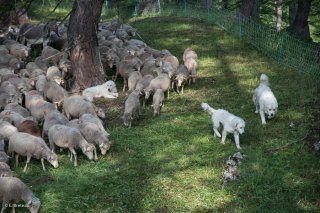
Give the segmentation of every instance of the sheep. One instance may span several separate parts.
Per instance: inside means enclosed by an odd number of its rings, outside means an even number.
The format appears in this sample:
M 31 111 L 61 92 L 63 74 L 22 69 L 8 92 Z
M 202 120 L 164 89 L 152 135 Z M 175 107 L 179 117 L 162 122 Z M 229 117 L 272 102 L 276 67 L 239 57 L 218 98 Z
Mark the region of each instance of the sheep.
M 145 75 L 139 80 L 138 81 L 136 85 L 135 90 L 140 91 L 138 92 L 142 92 L 146 87 L 148 87 L 152 79 L 153 81 L 154 77 L 155 76 L 151 75 L 147 74 L 149 75 Z
M 24 93 L 25 95 L 25 107 L 30 110 L 31 105 L 35 104 L 39 101 L 44 101 L 44 99 L 42 95 L 36 90 L 31 90 L 29 91 Z
M 52 103 L 54 103 L 58 106 L 60 106 L 62 101 L 65 100 L 63 99 L 69 96 L 69 95 L 67 91 L 57 83 L 54 81 L 49 81 L 45 84 L 43 93 L 45 98 L 49 99 Z
M 154 94 L 153 97 L 153 102 L 152 106 L 154 110 L 154 111 L 153 115 L 155 116 L 160 114 L 160 110 L 161 108 L 164 104 L 163 105 L 164 99 L 164 93 L 162 89 L 157 89 Z
M 10 123 L 2 119 L 0 119 L 0 137 L 6 139 L 4 140 L 9 140 L 10 137 L 17 132 L 18 132 L 17 128 Z
M 41 137 L 41 131 L 39 127 L 35 121 L 31 120 L 25 120 L 21 122 L 17 127 L 18 131 L 20 132 L 24 132 L 37 137 Z
M 37 66 L 44 71 L 46 71 L 48 69 L 48 65 L 46 60 L 45 60 L 43 56 L 37 56 L 39 57 L 35 58 L 35 61 L 34 61 Z
M 59 69 L 63 71 L 62 76 L 64 77 L 68 76 L 67 75 L 71 70 L 71 61 L 69 59 L 63 58 L 59 61 Z
M 68 120 L 63 114 L 56 110 L 57 111 L 53 111 L 45 115 L 43 126 L 42 134 L 42 138 L 45 138 L 43 137 L 47 136 L 49 128 L 54 125 L 57 124 L 66 125 L 68 124 Z
M 192 58 L 196 60 L 197 60 L 197 55 L 195 51 L 191 48 L 186 48 L 183 54 L 183 61 L 185 62 L 188 58 Z
M 5 92 L 6 93 L 11 97 L 15 96 L 17 92 L 17 90 L 15 86 L 15 84 L 14 86 L 11 82 L 7 81 L 2 81 L 1 83 L 0 90 L 1 92 Z
M 123 115 L 122 118 L 124 122 L 124 125 L 129 127 L 130 128 L 131 128 L 132 120 L 138 118 L 140 113 L 140 105 L 139 98 L 140 92 L 135 90 L 131 93 L 130 94 L 125 102 L 125 110 Z
M 133 92 L 131 91 L 135 90 L 136 86 L 138 82 L 142 77 L 141 73 L 139 71 L 135 71 L 129 74 L 128 83 L 128 93 Z
M 10 54 L 16 57 L 20 60 L 25 61 L 25 59 L 29 56 L 30 48 L 25 46 L 26 45 L 20 44 L 14 44 L 10 46 L 9 51 Z
M 21 92 L 25 92 L 31 90 L 33 86 L 33 80 L 28 78 L 12 77 L 14 78 L 9 78 L 8 81 L 9 81 L 16 86 L 17 89 Z
M 55 111 L 57 109 L 56 105 L 46 101 L 39 100 L 39 101 L 35 102 L 37 103 L 31 105 L 29 109 L 32 116 L 37 122 L 42 122 L 44 118 L 45 115 L 52 111 Z
M 0 196 L 2 199 L 2 206 L 1 213 L 3 213 L 8 206 L 10 206 L 10 202 L 12 202 L 16 203 L 22 200 L 26 203 L 25 204 L 31 213 L 38 213 L 41 204 L 40 201 L 24 183 L 19 179 L 15 177 L 4 177 L 0 178 Z M 15 207 L 13 204 L 13 212 L 15 212 Z
M 117 88 L 116 87 L 115 83 L 111 80 L 108 81 L 103 84 L 87 88 L 84 91 L 83 89 L 82 95 L 85 99 L 91 102 L 93 101 L 93 98 L 103 97 L 106 98 L 117 98 L 118 96 Z
M 7 163 L 3 162 L 0 161 L 0 178 L 3 177 L 12 177 L 13 175 L 9 165 Z
M 105 130 L 101 131 L 100 127 L 97 124 L 83 120 L 79 119 L 76 119 L 69 122 L 68 126 L 73 127 L 79 129 L 81 133 L 88 142 L 94 144 L 94 145 L 98 144 L 102 155 L 105 155 L 107 151 L 108 151 L 110 147 L 110 143 L 108 138 L 109 134 L 108 133 L 107 135 Z
M 152 80 L 151 81 L 149 85 L 149 86 L 144 89 L 145 96 L 145 100 L 149 100 L 148 99 L 151 93 L 156 91 L 156 89 L 162 89 L 163 91 L 167 91 L 167 97 L 169 100 L 169 94 L 170 84 L 171 82 L 169 77 L 168 74 L 164 73 L 160 73 L 159 76 L 158 76 Z
M 189 72 L 190 77 L 189 80 L 189 84 L 191 83 L 191 79 L 193 83 L 195 83 L 197 75 L 197 69 L 198 65 L 196 60 L 194 58 L 190 57 L 188 58 L 184 61 L 184 64 L 187 68 Z
M 20 28 L 19 33 L 19 37 L 22 44 L 26 44 L 24 43 L 27 42 L 27 47 L 31 47 L 32 44 L 42 44 L 44 48 L 47 46 L 49 36 L 51 31 L 52 31 L 58 34 L 58 27 L 55 22 L 49 22 L 46 24 L 38 24 L 36 25 L 28 23 L 23 24 Z
M 49 81 L 55 81 L 59 84 L 63 84 L 64 82 L 64 80 L 61 72 L 58 67 L 54 66 L 52 66 L 48 68 L 46 74 L 46 79 Z
M 39 75 L 35 85 L 37 91 L 43 96 L 44 92 L 44 89 L 47 82 L 46 76 L 42 75 Z
M 77 155 L 75 150 L 76 148 L 80 148 L 84 154 L 88 157 L 89 160 L 97 160 L 97 158 L 96 149 L 94 145 L 87 142 L 81 134 L 80 130 L 70 127 L 62 125 L 56 124 L 49 128 L 48 135 L 50 146 L 50 147 L 54 152 L 55 150 L 55 145 L 56 145 L 62 148 L 68 148 L 71 153 L 70 157 L 70 161 L 72 161 L 73 156 L 74 158 L 74 166 L 77 166 Z
M 26 156 L 27 156 L 27 159 L 26 164 L 23 171 L 26 172 L 28 164 L 30 161 L 31 157 L 35 157 L 37 159 L 41 159 L 42 167 L 45 172 L 46 170 L 44 163 L 44 159 L 45 159 L 55 168 L 59 167 L 58 166 L 58 159 L 56 154 L 51 151 L 42 138 L 31 135 L 27 133 L 22 132 L 18 132 L 11 136 L 9 140 L 8 153 L 15 153 L 16 159 L 16 166 L 18 166 L 18 159 L 19 155 Z
M 16 112 L 11 110 L 5 110 L 1 112 L 0 115 L 1 118 L 13 124 L 17 127 L 18 126 L 26 119 L 23 116 Z
M 142 64 L 141 60 L 137 57 L 133 57 L 128 59 L 120 61 L 117 65 L 117 70 L 114 81 L 115 81 L 119 73 L 123 78 L 124 80 L 124 82 L 123 90 L 124 92 L 127 85 L 127 80 L 129 76 L 130 73 L 134 71 L 140 71 Z
M 172 55 L 165 55 L 162 59 L 162 60 L 171 64 L 174 70 L 177 70 L 179 65 L 179 60 L 177 59 L 178 58 Z
M 179 65 L 177 73 L 174 80 L 176 84 L 178 94 L 179 92 L 179 87 L 183 88 L 181 90 L 182 95 L 183 93 L 183 91 L 185 83 L 188 81 L 189 77 L 189 72 L 186 66 L 184 65 Z
M 100 118 L 104 119 L 105 118 L 105 114 L 103 110 L 103 109 L 97 107 L 92 103 L 89 101 L 88 101 L 81 96 L 77 95 L 75 95 L 64 99 L 63 104 L 63 108 L 62 110 L 63 112 L 70 121 L 71 116 L 72 117 L 74 118 L 78 118 L 82 115 L 86 113 L 88 113 Z
M 8 156 L 5 151 L 5 144 L 6 146 L 4 139 L 5 138 L 0 138 L 0 162 L 2 162 L 8 164 L 10 159 L 12 158 Z
M 4 109 L 5 110 L 10 110 L 15 112 L 21 115 L 21 116 L 25 118 L 31 116 L 30 112 L 25 108 L 20 105 L 21 104 L 15 103 L 11 103 L 7 105 Z
M 47 46 L 45 47 L 44 47 L 41 53 L 41 55 L 43 58 L 43 60 L 45 60 L 57 67 L 59 66 L 59 63 L 62 58 L 67 58 L 66 54 L 58 50 L 53 48 L 54 47 Z
M 152 59 L 149 59 L 145 61 L 141 70 L 141 74 L 144 76 L 145 75 L 150 74 L 154 76 L 158 75 L 157 74 L 154 70 L 154 69 L 162 66 L 162 60 L 157 60 L 159 59 L 150 58 Z
M 82 115 L 80 115 L 82 116 L 78 119 L 85 122 L 90 122 L 95 124 L 98 125 L 100 130 L 106 134 L 106 136 L 110 136 L 109 135 L 106 131 L 104 127 L 103 121 L 97 117 L 91 114 L 86 113 Z

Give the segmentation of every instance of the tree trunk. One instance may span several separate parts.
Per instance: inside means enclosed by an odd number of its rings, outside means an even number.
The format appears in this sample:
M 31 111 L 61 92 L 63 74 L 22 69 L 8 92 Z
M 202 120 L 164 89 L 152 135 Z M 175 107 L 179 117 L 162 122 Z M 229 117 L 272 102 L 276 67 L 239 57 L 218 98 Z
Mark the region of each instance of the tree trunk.
M 223 7 L 224 9 L 228 9 L 229 7 L 229 0 L 223 0 Z
M 73 71 L 72 76 L 72 80 L 71 91 L 77 91 L 82 90 L 88 87 L 103 83 L 105 75 L 100 71 L 100 65 L 98 51 L 98 43 L 96 31 L 97 31 L 101 13 L 102 6 L 104 1 L 102 0 L 75 0 L 70 17 L 69 21 L 68 36 L 68 43 L 71 48 L 71 55 L 70 57 Z
M 298 7 L 298 2 L 297 0 L 293 0 L 289 7 L 289 25 L 292 25 L 296 16 Z
M 277 32 L 280 32 L 281 31 L 282 17 L 282 0 L 276 0 L 275 4 L 276 2 L 276 28 Z
M 298 0 L 298 6 L 297 13 L 293 22 L 289 27 L 288 31 L 292 34 L 303 39 L 310 39 L 310 34 L 308 22 L 308 18 L 311 6 L 311 1 L 313 0 Z
M 259 0 L 242 0 L 242 2 L 241 6 L 240 11 L 244 17 L 245 18 L 254 17 L 258 17 L 259 15 Z

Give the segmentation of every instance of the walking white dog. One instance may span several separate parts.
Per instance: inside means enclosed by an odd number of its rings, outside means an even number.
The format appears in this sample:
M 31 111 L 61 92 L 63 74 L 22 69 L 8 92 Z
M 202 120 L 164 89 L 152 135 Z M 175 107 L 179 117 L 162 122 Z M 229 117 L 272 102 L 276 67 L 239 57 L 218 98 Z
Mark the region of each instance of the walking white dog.
M 260 113 L 261 120 L 263 125 L 267 124 L 266 123 L 266 117 L 269 119 L 273 118 L 277 113 L 278 107 L 278 103 L 276 98 L 271 90 L 269 86 L 269 81 L 267 75 L 263 74 L 261 74 L 260 78 L 260 82 L 259 86 L 255 89 L 252 100 L 256 108 L 255 114 L 256 113 Z
M 110 80 L 105 83 L 101 85 L 98 85 L 93 87 L 85 88 L 87 89 L 83 90 L 82 95 L 85 99 L 91 102 L 93 101 L 93 98 L 103 97 L 106 98 L 116 98 L 118 97 L 118 93 L 116 88 L 116 84 L 111 80 Z
M 220 123 L 221 123 L 223 127 L 221 143 L 224 144 L 226 139 L 227 133 L 232 133 L 234 134 L 234 138 L 237 149 L 241 149 L 240 144 L 239 138 L 239 134 L 240 134 L 244 133 L 245 125 L 245 121 L 239 117 L 236 116 L 223 109 L 218 109 L 216 110 L 211 107 L 206 103 L 202 103 L 201 106 L 203 109 L 211 115 L 211 119 L 213 124 L 214 137 L 219 136 L 217 137 L 221 137 L 220 132 L 219 134 L 218 128 L 220 127 Z

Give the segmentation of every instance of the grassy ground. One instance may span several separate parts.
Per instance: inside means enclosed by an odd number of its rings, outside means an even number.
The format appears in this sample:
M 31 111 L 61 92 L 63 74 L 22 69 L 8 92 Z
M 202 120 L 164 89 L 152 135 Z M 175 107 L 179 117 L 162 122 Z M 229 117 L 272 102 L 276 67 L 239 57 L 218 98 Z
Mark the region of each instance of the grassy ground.
M 136 20 L 132 23 L 138 30 L 142 38 L 153 48 L 169 50 L 181 60 L 185 47 L 193 47 L 199 56 L 198 80 L 195 84 L 186 86 L 184 95 L 171 92 L 170 99 L 166 101 L 160 116 L 153 118 L 150 103 L 142 111 L 142 117 L 133 124 L 133 128 L 127 129 L 122 125 L 120 117 L 123 112 L 125 94 L 121 94 L 118 100 L 105 102 L 100 99 L 96 102 L 105 108 L 108 116 L 107 129 L 113 142 L 109 153 L 105 156 L 101 156 L 97 162 L 90 162 L 79 152 L 79 165 L 76 169 L 68 160 L 66 153 L 58 154 L 61 166 L 55 170 L 47 163 L 48 172 L 42 172 L 40 161 L 32 160 L 27 173 L 22 173 L 22 166 L 14 170 L 16 175 L 29 185 L 42 202 L 41 212 L 171 212 L 313 212 L 320 211 L 320 183 L 319 156 L 311 151 L 310 143 L 319 140 L 319 101 L 319 88 L 313 80 L 292 70 L 281 67 L 236 38 L 230 36 L 221 29 L 194 21 L 167 17 Z M 245 134 L 240 137 L 242 151 L 249 157 L 238 167 L 240 177 L 237 181 L 228 183 L 225 189 L 221 188 L 224 163 L 228 156 L 237 151 L 230 134 L 226 144 L 222 145 L 219 139 L 213 137 L 210 118 L 200 107 L 201 102 L 206 102 L 216 108 L 223 108 L 243 118 L 247 124 Z M 272 88 L 279 102 L 279 112 L 277 117 L 262 126 L 258 115 L 254 115 L 254 108 L 251 98 L 253 89 L 258 85 L 258 77 L 262 71 L 269 76 Z M 117 83 L 119 90 L 123 87 L 120 78 Z

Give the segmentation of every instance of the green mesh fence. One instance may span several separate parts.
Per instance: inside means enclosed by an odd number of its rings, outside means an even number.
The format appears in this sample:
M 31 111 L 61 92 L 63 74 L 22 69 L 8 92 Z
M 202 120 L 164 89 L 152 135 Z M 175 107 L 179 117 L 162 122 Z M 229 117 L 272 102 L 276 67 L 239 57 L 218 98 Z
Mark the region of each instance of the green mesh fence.
M 239 37 L 240 40 L 250 43 L 267 56 L 275 60 L 280 64 L 287 66 L 301 72 L 307 73 L 316 78 L 320 76 L 320 47 L 315 44 L 303 42 L 297 39 L 285 32 L 277 32 L 275 29 L 271 28 L 256 20 L 251 19 L 247 20 L 237 11 L 231 11 L 223 9 L 217 7 L 207 6 L 202 3 L 204 1 L 184 1 L 184 3 L 176 4 L 160 4 L 156 10 L 157 11 L 144 11 L 139 13 L 139 4 L 135 8 L 135 12 L 131 12 L 136 16 L 174 16 L 198 19 L 210 24 L 214 24 L 219 26 L 232 34 Z

